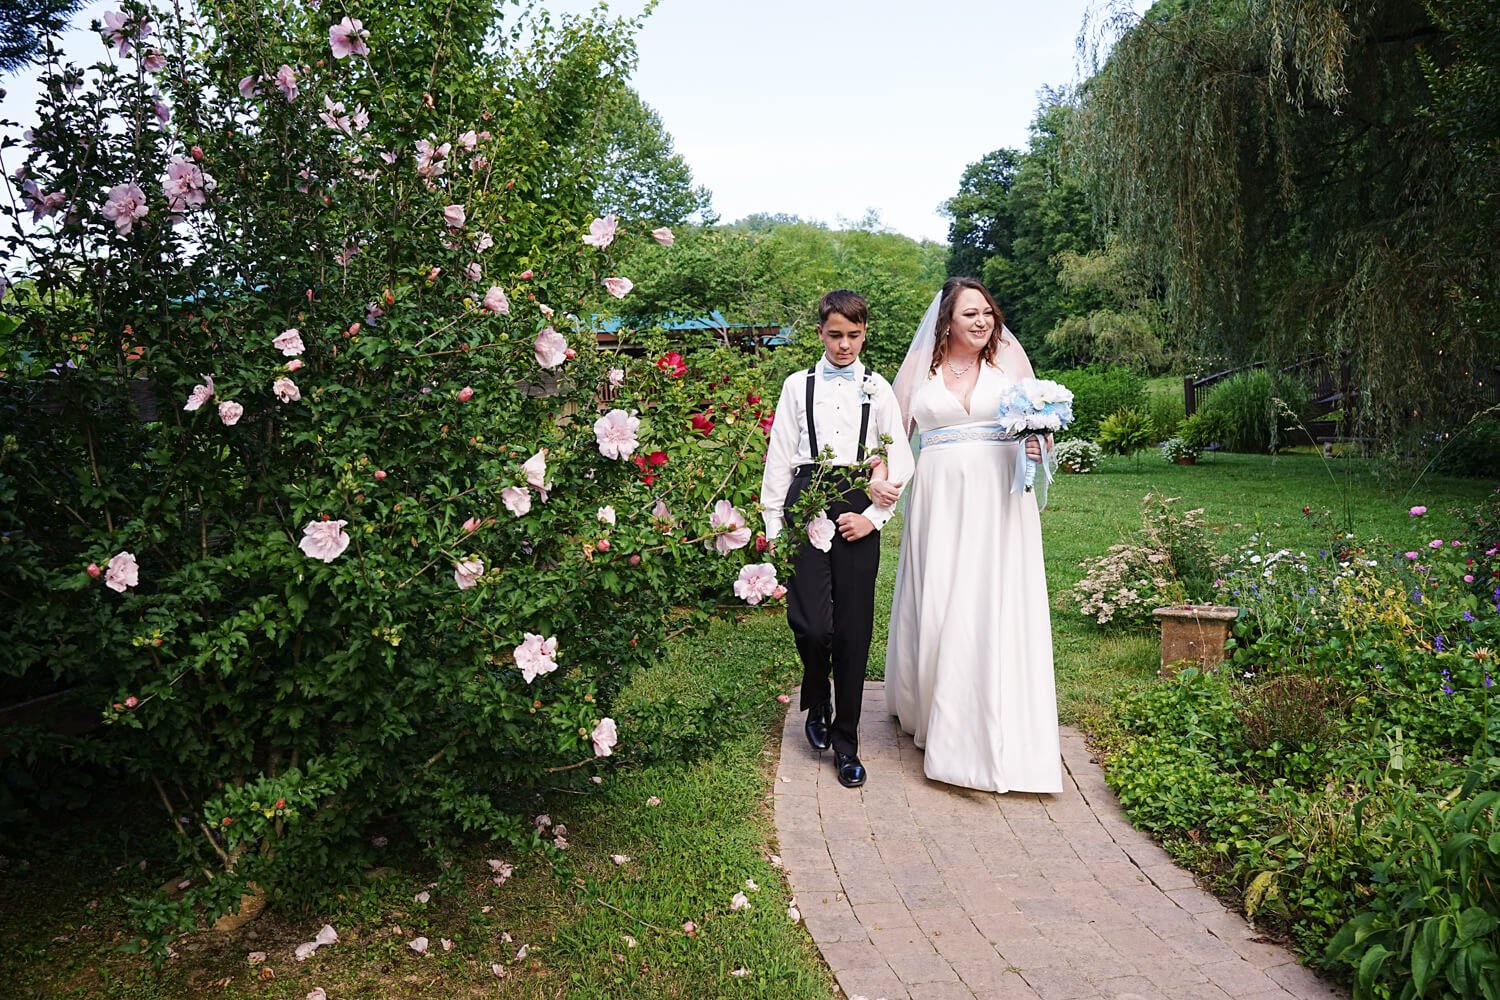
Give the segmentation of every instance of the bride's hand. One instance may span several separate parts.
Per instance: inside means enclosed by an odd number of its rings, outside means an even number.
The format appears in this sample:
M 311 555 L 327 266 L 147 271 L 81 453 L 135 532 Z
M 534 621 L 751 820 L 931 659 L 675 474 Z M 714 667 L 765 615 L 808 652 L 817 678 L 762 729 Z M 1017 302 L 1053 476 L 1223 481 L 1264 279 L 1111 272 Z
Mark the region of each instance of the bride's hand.
M 1041 462 L 1043 457 L 1042 450 L 1042 445 L 1038 437 L 1034 435 L 1028 436 L 1025 440 L 1025 448 L 1027 457 L 1036 462 Z
M 871 499 L 876 505 L 887 508 L 893 506 L 899 498 L 902 484 L 889 482 L 885 480 L 875 480 L 870 483 L 868 493 Z

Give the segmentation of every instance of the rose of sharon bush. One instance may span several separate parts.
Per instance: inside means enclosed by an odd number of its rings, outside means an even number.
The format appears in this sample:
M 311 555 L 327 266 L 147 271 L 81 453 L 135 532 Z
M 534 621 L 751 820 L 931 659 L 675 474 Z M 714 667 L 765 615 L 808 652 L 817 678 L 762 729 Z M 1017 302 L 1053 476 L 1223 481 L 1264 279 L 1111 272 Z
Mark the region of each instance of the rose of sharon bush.
M 615 698 L 635 671 L 654 662 L 672 614 L 706 615 L 737 583 L 766 439 L 754 421 L 722 422 L 709 443 L 689 430 L 692 412 L 728 413 L 784 375 L 738 353 L 644 335 L 639 354 L 604 351 L 580 320 L 616 303 L 602 282 L 633 247 L 671 258 L 637 220 L 618 221 L 606 249 L 581 248 L 578 235 L 597 214 L 582 164 L 601 163 L 604 140 L 575 115 L 618 84 L 599 68 L 629 61 L 629 33 L 591 16 L 564 33 L 540 30 L 525 55 L 486 49 L 490 19 L 409 18 L 227 0 L 183 18 L 130 5 L 115 13 L 121 61 L 73 73 L 51 66 L 24 161 L 20 195 L 0 199 L 7 375 L 0 388 L 15 449 L 0 443 L 0 575 L 20 582 L 0 646 L 0 667 L 23 687 L 61 683 L 97 705 L 109 729 L 71 744 L 21 747 L 66 782 L 72 761 L 104 760 L 118 768 L 118 794 L 170 798 L 164 840 L 190 833 L 217 876 L 153 910 L 153 943 L 237 902 L 246 885 L 308 893 L 359 875 L 372 834 L 398 827 L 440 858 L 464 829 L 532 845 L 518 808 L 556 785 L 590 793 L 588 776 L 647 743 Z M 506 300 L 497 276 L 525 274 L 536 309 Z M 432 107 L 402 82 L 435 71 L 444 93 Z M 465 270 L 476 260 L 497 284 L 482 306 Z M 157 51 L 171 72 L 141 73 Z M 649 483 L 631 456 L 651 455 Z

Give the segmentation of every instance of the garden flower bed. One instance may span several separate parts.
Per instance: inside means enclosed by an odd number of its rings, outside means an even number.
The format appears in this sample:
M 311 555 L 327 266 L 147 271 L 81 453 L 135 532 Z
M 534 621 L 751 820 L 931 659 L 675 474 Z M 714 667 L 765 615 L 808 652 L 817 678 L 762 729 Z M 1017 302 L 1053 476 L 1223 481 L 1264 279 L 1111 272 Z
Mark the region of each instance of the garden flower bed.
M 1278 546 L 1274 531 L 1260 531 L 1238 550 L 1215 586 L 1223 601 L 1243 608 L 1230 643 L 1230 668 L 1213 675 L 1194 671 L 1131 698 L 1097 735 L 1107 754 L 1109 780 L 1135 822 L 1164 839 L 1179 860 L 1239 900 L 1247 915 L 1270 932 L 1288 935 L 1311 961 L 1354 977 L 1362 996 L 1430 995 L 1435 983 L 1444 996 L 1490 997 L 1500 977 L 1500 706 L 1500 563 L 1495 526 L 1500 505 L 1492 500 L 1472 512 L 1461 532 L 1424 532 L 1425 507 L 1411 509 L 1411 539 L 1397 541 L 1339 533 L 1315 553 Z

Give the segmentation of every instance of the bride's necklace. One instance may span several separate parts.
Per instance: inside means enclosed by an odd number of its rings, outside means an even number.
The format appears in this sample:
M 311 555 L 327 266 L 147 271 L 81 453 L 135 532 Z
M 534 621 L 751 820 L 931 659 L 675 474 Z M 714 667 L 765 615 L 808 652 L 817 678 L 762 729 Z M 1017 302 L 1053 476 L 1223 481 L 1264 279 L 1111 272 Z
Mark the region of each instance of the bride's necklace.
M 955 378 L 962 378 L 974 365 L 978 360 L 977 356 L 961 369 L 955 368 L 951 360 L 946 361 L 945 363 L 949 370 Z

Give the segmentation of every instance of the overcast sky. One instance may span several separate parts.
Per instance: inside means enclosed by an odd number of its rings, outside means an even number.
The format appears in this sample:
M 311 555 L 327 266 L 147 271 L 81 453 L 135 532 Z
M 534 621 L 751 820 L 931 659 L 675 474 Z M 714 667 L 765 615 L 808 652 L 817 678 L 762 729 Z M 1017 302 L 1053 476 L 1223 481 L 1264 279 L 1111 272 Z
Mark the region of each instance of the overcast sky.
M 937 208 L 955 192 L 964 167 L 999 147 L 1025 148 L 1042 87 L 1066 87 L 1081 78 L 1077 39 L 1088 11 L 1101 12 L 1103 0 L 930 0 L 916 5 L 904 0 L 662 0 L 638 36 L 639 64 L 632 81 L 644 100 L 658 111 L 698 182 L 712 190 L 714 208 L 727 223 L 756 212 L 793 214 L 835 225 L 876 210 L 885 226 L 913 237 L 946 241 L 948 224 Z M 0 105 L 0 116 L 30 124 L 36 92 L 23 73 L 0 82 L 10 92 Z M 79 17 L 68 47 L 85 65 L 102 56 L 102 47 L 85 26 L 114 4 L 95 3 Z M 612 15 L 634 16 L 646 0 L 618 0 L 608 6 Z M 562 13 L 591 9 L 588 0 L 554 0 L 546 6 Z M 1147 0 L 1114 0 L 1115 6 L 1143 10 Z
M 1063 87 L 1079 81 L 1078 37 L 1088 11 L 1105 12 L 1096 0 L 756 0 L 661 0 L 638 37 L 639 64 L 632 81 L 646 102 L 657 109 L 699 182 L 713 191 L 715 208 L 727 223 L 754 212 L 783 212 L 835 224 L 840 218 L 856 220 L 873 207 L 887 226 L 913 237 L 947 241 L 948 223 L 937 207 L 955 192 L 964 168 L 1000 146 L 1025 149 L 1042 87 Z M 643 0 L 620 0 L 609 5 L 614 14 L 635 15 L 645 6 Z M 554 3 L 555 10 L 587 10 L 590 3 Z M 1141 11 L 1151 3 L 1117 0 L 1116 6 Z

